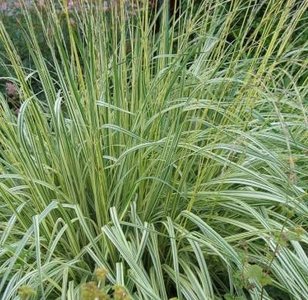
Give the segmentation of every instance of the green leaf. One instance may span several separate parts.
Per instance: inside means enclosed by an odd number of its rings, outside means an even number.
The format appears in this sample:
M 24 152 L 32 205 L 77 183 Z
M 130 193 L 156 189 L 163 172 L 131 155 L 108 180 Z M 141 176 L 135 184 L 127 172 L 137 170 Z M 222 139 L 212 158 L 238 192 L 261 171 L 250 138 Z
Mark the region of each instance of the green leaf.
M 261 267 L 255 264 L 253 265 L 249 265 L 244 273 L 246 279 L 249 280 L 254 280 L 260 283 L 262 287 L 263 286 L 264 286 L 272 284 L 272 278 L 267 274 L 264 271 Z
M 253 265 L 249 265 L 246 270 L 244 274 L 247 279 L 253 279 L 257 281 L 260 281 L 263 276 L 263 269 L 259 266 L 255 264 Z

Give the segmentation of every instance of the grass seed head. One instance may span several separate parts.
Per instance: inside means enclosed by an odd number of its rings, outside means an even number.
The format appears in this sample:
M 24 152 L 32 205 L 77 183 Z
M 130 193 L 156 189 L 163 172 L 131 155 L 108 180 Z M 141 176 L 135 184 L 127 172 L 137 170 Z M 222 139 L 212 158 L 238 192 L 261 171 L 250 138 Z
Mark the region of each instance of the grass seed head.
M 25 300 L 29 299 L 36 294 L 34 289 L 31 287 L 27 285 L 22 285 L 18 290 L 18 294 L 21 300 Z
M 115 300 L 131 300 L 130 296 L 128 294 L 123 286 L 119 285 L 115 285 L 114 288 L 114 293 L 113 295 Z
M 95 275 L 98 280 L 99 281 L 103 281 L 105 280 L 108 273 L 108 270 L 106 268 L 102 267 L 98 268 L 95 271 Z

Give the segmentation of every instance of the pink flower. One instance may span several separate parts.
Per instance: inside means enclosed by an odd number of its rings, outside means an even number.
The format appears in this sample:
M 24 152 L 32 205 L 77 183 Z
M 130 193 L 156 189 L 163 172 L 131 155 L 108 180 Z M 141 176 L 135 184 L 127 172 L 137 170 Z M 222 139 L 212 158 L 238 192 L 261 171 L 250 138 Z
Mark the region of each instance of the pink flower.
M 11 82 L 6 82 L 5 87 L 6 93 L 8 97 L 13 98 L 18 97 L 18 92 L 17 88 L 15 84 Z
M 4 2 L 0 4 L 0 11 L 4 11 L 8 9 L 8 7 L 7 2 Z
M 69 0 L 68 3 L 68 7 L 69 9 L 73 8 L 73 4 L 74 6 L 73 1 L 74 0 Z
M 21 4 L 19 2 L 15 2 L 14 4 L 15 8 L 21 8 Z
M 44 7 L 45 5 L 45 0 L 38 0 L 38 6 L 40 7 Z

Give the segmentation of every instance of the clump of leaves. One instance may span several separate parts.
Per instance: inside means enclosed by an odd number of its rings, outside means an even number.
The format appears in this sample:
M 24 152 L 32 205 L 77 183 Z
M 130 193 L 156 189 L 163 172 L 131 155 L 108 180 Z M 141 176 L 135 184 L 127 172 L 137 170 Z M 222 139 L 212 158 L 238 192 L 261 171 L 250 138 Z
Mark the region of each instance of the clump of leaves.
M 230 293 L 233 297 L 270 298 L 272 291 L 285 290 L 291 298 L 300 299 L 308 289 L 305 273 L 308 264 L 305 252 L 308 239 L 305 225 L 307 216 L 307 112 L 305 101 L 307 94 L 307 76 L 306 43 L 294 37 L 307 9 L 308 1 L 278 0 L 273 1 L 215 0 L 187 1 L 186 10 L 180 7 L 177 16 L 170 16 L 167 0 L 153 17 L 150 12 L 150 3 L 144 0 L 132 19 L 122 1 L 106 15 L 98 10 L 80 8 L 73 12 L 66 1 L 46 1 L 45 9 L 27 10 L 22 15 L 24 49 L 13 42 L 15 34 L 0 20 L 0 45 L 5 53 L 8 81 L 16 83 L 21 106 L 17 116 L 8 108 L 7 97 L 0 93 L 0 226 L 3 232 L 0 238 L 0 295 L 5 299 L 17 298 L 18 288 L 26 282 L 48 298 L 78 300 L 81 296 L 81 282 L 84 297 L 126 297 L 159 300 L 176 296 L 180 299 L 216 299 Z M 97 270 L 94 281 L 92 271 L 95 265 L 107 267 L 108 271 Z M 23 50 L 29 54 L 30 67 L 22 57 Z M 37 88 L 33 87 L 32 80 L 38 80 Z M 238 29 L 238 16 L 243 20 Z M 118 283 L 122 288 L 112 289 Z

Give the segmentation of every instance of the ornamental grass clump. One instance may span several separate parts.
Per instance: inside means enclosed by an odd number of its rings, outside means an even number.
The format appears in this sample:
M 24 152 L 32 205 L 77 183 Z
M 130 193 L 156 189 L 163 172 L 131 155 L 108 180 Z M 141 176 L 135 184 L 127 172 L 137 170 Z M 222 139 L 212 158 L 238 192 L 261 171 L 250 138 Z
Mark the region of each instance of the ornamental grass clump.
M 291 0 L 260 1 L 250 0 L 225 0 L 177 1 L 177 14 L 171 15 L 168 0 L 154 11 L 150 1 L 122 1 L 108 7 L 101 1 L 72 8 L 67 1 L 50 1 L 45 1 L 44 11 L 40 6 L 23 6 L 23 33 L 26 51 L 33 63 L 31 67 L 24 67 L 5 22 L 0 22 L 0 41 L 4 48 L 7 74 L 3 80 L 15 85 L 19 101 L 18 113 L 9 106 L 7 94 L 0 95 L 0 298 L 17 299 L 21 286 L 31 287 L 33 299 L 163 299 L 301 299 L 308 294 L 307 267 L 307 189 L 308 183 L 307 53 L 307 2 Z

